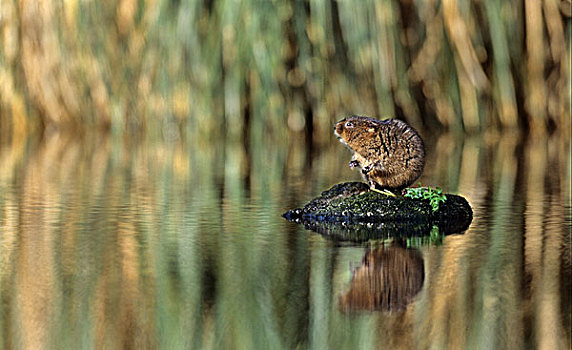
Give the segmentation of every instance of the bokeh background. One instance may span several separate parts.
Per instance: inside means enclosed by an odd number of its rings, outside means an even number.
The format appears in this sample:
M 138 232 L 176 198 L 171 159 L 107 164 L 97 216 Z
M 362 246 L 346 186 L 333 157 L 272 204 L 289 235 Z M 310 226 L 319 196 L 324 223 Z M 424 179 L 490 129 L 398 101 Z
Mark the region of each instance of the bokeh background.
M 229 137 L 255 143 L 269 141 L 282 143 L 293 133 L 304 133 L 307 149 L 330 141 L 332 123 L 349 113 L 381 117 L 394 116 L 404 119 L 417 128 L 471 133 L 495 130 L 517 129 L 541 134 L 555 131 L 570 135 L 570 27 L 571 5 L 569 0 L 524 1 L 428 0 L 339 1 L 329 0 L 285 1 L 177 0 L 59 1 L 3 0 L 0 9 L 0 131 L 3 138 L 48 130 L 84 133 L 99 129 L 121 135 L 137 133 L 161 139 Z

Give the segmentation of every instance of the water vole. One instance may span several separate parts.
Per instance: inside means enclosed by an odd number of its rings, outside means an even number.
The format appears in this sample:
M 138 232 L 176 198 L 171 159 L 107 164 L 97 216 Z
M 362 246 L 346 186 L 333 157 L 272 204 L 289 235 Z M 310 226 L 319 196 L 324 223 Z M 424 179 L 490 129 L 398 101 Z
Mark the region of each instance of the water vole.
M 352 159 L 349 163 L 350 167 L 360 167 L 362 175 L 372 189 L 400 190 L 413 184 L 422 174 L 425 162 L 425 151 L 422 139 L 414 129 L 403 121 L 395 119 L 387 119 L 382 121 L 367 117 L 359 116 L 351 116 L 340 121 L 335 125 L 334 132 L 341 142 L 348 146 L 353 153 Z

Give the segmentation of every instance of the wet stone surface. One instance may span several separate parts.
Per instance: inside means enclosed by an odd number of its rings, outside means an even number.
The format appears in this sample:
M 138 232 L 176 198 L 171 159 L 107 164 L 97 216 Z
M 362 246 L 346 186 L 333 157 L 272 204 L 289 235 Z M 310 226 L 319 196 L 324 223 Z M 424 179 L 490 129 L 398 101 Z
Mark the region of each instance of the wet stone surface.
M 446 194 L 447 200 L 439 206 L 437 212 L 433 210 L 428 200 L 412 199 L 399 196 L 393 197 L 369 190 L 367 184 L 359 182 L 346 182 L 334 186 L 302 207 L 287 211 L 283 215 L 287 220 L 303 224 L 307 228 L 322 234 L 352 237 L 352 239 L 373 239 L 396 236 L 419 236 L 428 235 L 436 226 L 442 234 L 456 233 L 466 230 L 472 221 L 472 210 L 466 199 L 458 195 Z

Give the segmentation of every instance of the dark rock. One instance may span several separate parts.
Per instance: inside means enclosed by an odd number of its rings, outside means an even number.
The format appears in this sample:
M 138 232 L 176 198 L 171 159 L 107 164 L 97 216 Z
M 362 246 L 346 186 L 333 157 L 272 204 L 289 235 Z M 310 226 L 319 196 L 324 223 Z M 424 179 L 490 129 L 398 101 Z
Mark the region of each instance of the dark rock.
M 326 236 L 355 241 L 396 237 L 428 236 L 435 233 L 437 228 L 440 234 L 448 234 L 462 232 L 468 228 L 472 220 L 472 210 L 466 199 L 458 195 L 446 194 L 447 200 L 440 204 L 438 211 L 433 210 L 428 200 L 414 199 L 399 196 L 393 197 L 369 190 L 369 186 L 360 182 L 349 182 L 336 185 L 308 203 L 302 208 L 293 209 L 282 214 L 287 220 L 304 224 L 306 228 Z

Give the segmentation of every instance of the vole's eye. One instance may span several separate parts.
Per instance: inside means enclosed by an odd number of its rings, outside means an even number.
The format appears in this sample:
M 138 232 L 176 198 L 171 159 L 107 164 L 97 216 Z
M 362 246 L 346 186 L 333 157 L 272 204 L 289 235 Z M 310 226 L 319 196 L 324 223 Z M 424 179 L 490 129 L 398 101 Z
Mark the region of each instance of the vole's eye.
M 345 127 L 348 128 L 353 128 L 354 126 L 355 125 L 351 122 L 349 121 L 345 123 Z

